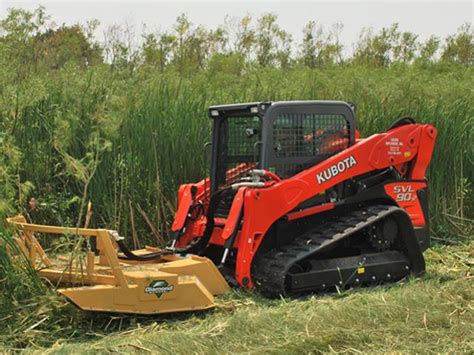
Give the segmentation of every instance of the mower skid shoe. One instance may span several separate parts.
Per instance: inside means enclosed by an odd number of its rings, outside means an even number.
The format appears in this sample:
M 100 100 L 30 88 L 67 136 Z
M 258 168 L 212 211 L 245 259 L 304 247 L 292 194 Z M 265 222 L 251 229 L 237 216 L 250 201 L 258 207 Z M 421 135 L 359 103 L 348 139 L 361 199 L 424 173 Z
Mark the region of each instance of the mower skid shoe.
M 225 292 L 230 289 L 226 282 L 213 263 L 209 259 L 195 256 L 190 256 L 182 259 L 164 263 L 158 268 L 139 268 L 129 271 L 124 269 L 124 275 L 128 282 L 128 287 L 102 284 L 91 286 L 74 287 L 59 289 L 60 293 L 81 309 L 87 311 L 141 314 L 154 314 L 201 310 L 215 307 L 214 296 Z

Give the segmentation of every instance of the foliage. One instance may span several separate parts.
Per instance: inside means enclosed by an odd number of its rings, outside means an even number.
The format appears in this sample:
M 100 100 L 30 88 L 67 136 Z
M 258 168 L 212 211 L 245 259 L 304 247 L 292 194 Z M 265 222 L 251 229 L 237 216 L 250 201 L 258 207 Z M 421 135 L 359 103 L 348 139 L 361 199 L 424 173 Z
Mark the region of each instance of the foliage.
M 445 46 L 442 54 L 441 59 L 445 61 L 463 64 L 468 65 L 472 65 L 474 62 L 474 55 L 473 46 L 474 36 L 473 31 L 471 28 L 471 24 L 465 24 L 460 27 L 457 34 L 449 36 L 446 40 Z
M 322 26 L 317 26 L 316 21 L 311 21 L 303 28 L 303 40 L 300 46 L 301 48 L 301 56 L 300 60 L 302 64 L 310 68 L 321 67 L 342 62 L 342 46 L 339 42 L 339 36 L 343 26 L 337 23 L 330 32 L 326 32 Z

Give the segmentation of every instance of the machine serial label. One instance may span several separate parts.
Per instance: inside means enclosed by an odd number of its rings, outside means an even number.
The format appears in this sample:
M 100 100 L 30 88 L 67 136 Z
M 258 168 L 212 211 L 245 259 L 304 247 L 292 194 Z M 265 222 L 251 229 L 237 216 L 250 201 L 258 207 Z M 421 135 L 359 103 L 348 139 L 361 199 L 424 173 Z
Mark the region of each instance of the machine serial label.
M 387 153 L 390 155 L 400 155 L 402 154 L 401 149 L 402 146 L 403 148 L 403 143 L 399 138 L 395 137 L 394 137 L 389 140 L 390 141 L 385 142 L 385 144 L 387 147 L 388 148 Z
M 175 286 L 168 284 L 167 280 L 158 280 L 156 281 L 152 281 L 149 286 L 145 288 L 145 292 L 149 294 L 154 294 L 159 298 L 162 294 L 173 291 L 174 287 Z
M 356 160 L 353 156 L 349 156 L 349 157 L 331 166 L 327 169 L 322 172 L 317 174 L 317 180 L 318 184 L 321 184 L 326 182 L 330 180 L 339 174 L 344 172 L 348 169 L 352 168 L 353 166 L 357 165 L 357 161 Z

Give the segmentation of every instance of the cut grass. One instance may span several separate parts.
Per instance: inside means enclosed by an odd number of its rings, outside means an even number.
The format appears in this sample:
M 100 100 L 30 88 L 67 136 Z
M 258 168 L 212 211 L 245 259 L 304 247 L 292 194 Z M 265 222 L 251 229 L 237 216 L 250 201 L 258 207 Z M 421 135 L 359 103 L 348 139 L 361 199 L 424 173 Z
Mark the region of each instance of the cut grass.
M 427 352 L 474 352 L 474 294 L 472 268 L 474 260 L 474 242 L 466 244 L 455 246 L 437 246 L 427 252 L 428 272 L 422 279 L 410 279 L 398 284 L 370 289 L 353 290 L 337 295 L 316 296 L 297 300 L 267 300 L 257 295 L 236 289 L 218 300 L 218 306 L 214 311 L 147 317 L 92 315 L 81 312 L 55 296 L 38 299 L 28 313 L 20 309 L 10 320 L 10 331 L 4 325 L 0 339 L 2 350 L 23 348 L 40 351 L 65 352 L 115 351 L 122 352 L 198 353 L 261 352 L 277 353 L 290 352 L 381 352 L 394 351 Z

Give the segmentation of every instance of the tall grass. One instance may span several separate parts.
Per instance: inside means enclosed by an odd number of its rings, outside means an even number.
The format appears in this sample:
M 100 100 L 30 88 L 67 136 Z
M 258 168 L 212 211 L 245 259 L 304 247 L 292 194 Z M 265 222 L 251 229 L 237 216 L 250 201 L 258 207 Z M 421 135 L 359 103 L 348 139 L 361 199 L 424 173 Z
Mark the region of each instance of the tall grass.
M 304 68 L 251 70 L 244 75 L 218 74 L 202 71 L 188 78 L 182 78 L 172 73 L 160 74 L 145 67 L 130 76 L 98 67 L 82 73 L 72 67 L 35 82 L 35 86 L 20 88 L 16 120 L 12 134 L 22 156 L 19 174 L 21 181 L 31 181 L 35 188 L 29 195 L 38 198 L 39 206 L 30 216 L 39 222 L 75 224 L 84 185 L 81 173 L 86 170 L 91 159 L 98 159 L 98 167 L 90 183 L 87 196 L 94 204 L 93 224 L 119 229 L 123 235 L 131 235 L 131 217 L 142 241 L 156 241 L 145 218 L 161 233 L 166 234 L 174 206 L 177 187 L 184 182 L 199 180 L 207 174 L 209 163 L 204 145 L 210 138 L 210 122 L 205 112 L 210 104 L 268 100 L 333 99 L 351 101 L 357 105 L 358 127 L 363 136 L 386 130 L 395 119 L 401 116 L 413 116 L 417 121 L 433 123 L 439 132 L 433 159 L 429 168 L 432 228 L 439 239 L 471 238 L 474 206 L 472 184 L 474 176 L 473 158 L 474 154 L 474 116 L 472 84 L 473 71 L 470 67 L 436 65 L 425 67 L 398 65 L 385 70 L 355 66 L 337 66 L 321 70 Z M 3 119 L 9 119 L 9 110 L 2 110 Z M 93 154 L 97 145 L 101 146 L 98 155 Z

